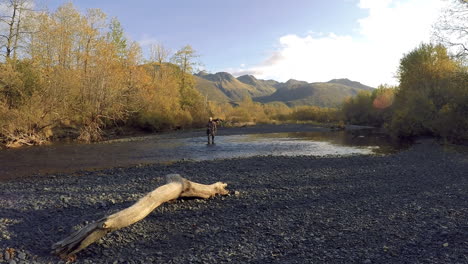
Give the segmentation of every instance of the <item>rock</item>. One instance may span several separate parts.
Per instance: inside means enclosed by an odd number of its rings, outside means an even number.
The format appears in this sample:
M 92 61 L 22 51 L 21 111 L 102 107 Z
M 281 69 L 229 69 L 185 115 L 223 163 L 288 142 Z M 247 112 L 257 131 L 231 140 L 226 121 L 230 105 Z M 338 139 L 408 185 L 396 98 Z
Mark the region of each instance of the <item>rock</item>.
M 67 203 L 70 199 L 70 198 L 64 195 L 61 195 L 60 198 L 61 201 L 65 203 Z
M 369 264 L 373 262 L 369 259 L 365 259 L 367 260 L 364 260 L 363 264 L 364 263 L 365 264 Z
M 18 255 L 18 258 L 21 260 L 25 260 L 26 258 L 26 254 L 22 252 L 21 251 Z
M 5 260 L 8 260 L 6 261 L 10 260 L 11 256 L 10 257 L 10 252 L 6 251 L 4 256 Z
M 449 242 L 448 244 L 447 242 L 443 244 L 443 247 L 448 247 L 449 246 Z
M 8 264 L 17 264 L 16 260 L 12 259 L 10 260 L 9 260 Z

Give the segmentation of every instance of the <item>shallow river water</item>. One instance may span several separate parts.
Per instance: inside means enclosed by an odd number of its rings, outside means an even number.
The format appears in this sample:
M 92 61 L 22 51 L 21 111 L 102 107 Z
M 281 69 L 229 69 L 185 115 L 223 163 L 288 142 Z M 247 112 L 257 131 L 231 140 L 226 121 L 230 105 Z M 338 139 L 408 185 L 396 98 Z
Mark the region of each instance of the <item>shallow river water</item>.
M 271 133 L 217 136 L 215 145 L 207 145 L 205 136 L 193 137 L 182 137 L 168 138 L 157 135 L 151 136 L 127 138 L 92 144 L 58 144 L 0 151 L 0 179 L 11 179 L 40 174 L 115 167 L 120 167 L 150 163 L 161 163 L 182 160 L 206 160 L 253 156 L 260 155 L 285 155 L 289 156 L 306 155 L 318 156 L 333 155 L 352 155 L 385 154 L 395 152 L 407 146 L 394 143 L 385 136 L 364 131 L 350 133 L 343 131 L 337 132 L 309 132 Z

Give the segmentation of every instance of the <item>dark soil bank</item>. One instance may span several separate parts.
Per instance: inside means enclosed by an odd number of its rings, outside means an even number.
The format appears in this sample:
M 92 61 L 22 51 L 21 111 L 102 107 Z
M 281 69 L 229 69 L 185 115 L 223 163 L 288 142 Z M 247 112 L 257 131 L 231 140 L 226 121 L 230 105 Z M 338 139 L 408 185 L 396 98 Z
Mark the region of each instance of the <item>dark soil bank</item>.
M 202 183 L 227 182 L 229 189 L 240 193 L 206 200 L 181 200 L 163 205 L 143 220 L 131 226 L 110 234 L 78 254 L 77 263 L 342 263 L 468 263 L 468 155 L 443 150 L 440 146 L 427 141 L 404 152 L 386 156 L 319 157 L 262 157 L 228 160 L 191 162 L 86 172 L 4 182 L 0 186 L 0 251 L 3 255 L 0 262 L 5 262 L 5 251 L 8 246 L 15 249 L 14 263 L 58 263 L 59 259 L 49 254 L 51 244 L 67 236 L 71 230 L 130 205 L 141 196 L 164 183 L 164 175 L 176 172 L 191 180 Z

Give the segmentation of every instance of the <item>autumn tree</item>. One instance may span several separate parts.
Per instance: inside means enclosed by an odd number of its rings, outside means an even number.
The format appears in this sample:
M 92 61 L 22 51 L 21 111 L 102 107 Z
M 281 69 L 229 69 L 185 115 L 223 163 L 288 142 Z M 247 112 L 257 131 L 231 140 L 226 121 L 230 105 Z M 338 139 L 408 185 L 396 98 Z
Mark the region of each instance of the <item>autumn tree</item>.
M 390 127 L 395 134 L 401 136 L 428 135 L 436 135 L 443 136 L 452 140 L 466 140 L 468 128 L 468 110 L 466 102 L 468 101 L 468 87 L 466 86 L 468 73 L 466 68 L 457 61 L 450 58 L 445 47 L 441 45 L 423 44 L 404 56 L 401 60 L 398 73 L 400 85 L 395 98 L 395 111 L 392 118 Z M 447 129 L 453 132 L 447 132 Z
M 347 98 L 342 105 L 343 118 L 347 123 L 361 125 L 370 125 L 378 127 L 384 126 L 385 124 L 389 122 L 393 114 L 395 93 L 397 88 L 386 85 L 382 85 L 372 91 L 363 91 L 359 93 L 355 97 Z
M 135 107 L 138 84 L 138 65 L 141 60 L 141 51 L 135 43 L 128 44 L 123 38 L 123 31 L 120 27 L 118 21 L 114 18 L 109 25 L 103 12 L 97 9 L 89 9 L 85 15 L 80 14 L 70 2 L 60 7 L 53 14 L 43 13 L 38 14 L 36 18 L 36 32 L 29 48 L 33 60 L 41 66 L 47 83 L 42 92 L 55 99 L 47 104 L 57 110 L 60 120 L 70 120 L 81 126 L 80 139 L 86 141 L 100 140 L 102 132 L 102 128 L 124 120 Z
M 172 58 L 173 63 L 179 67 L 179 87 L 181 95 L 181 103 L 182 107 L 189 107 L 191 104 L 190 91 L 194 86 L 194 81 L 192 75 L 191 75 L 198 64 L 196 60 L 198 56 L 195 51 L 190 45 L 186 45 L 175 53 Z
M 24 21 L 30 10 L 31 4 L 30 0 L 0 0 L 0 6 L 2 6 L 3 11 L 0 15 L 0 25 L 1 29 L 0 36 L 0 44 L 2 49 L 4 49 L 4 56 L 8 61 L 10 58 L 17 59 L 18 50 L 20 46 L 19 43 L 26 31 L 26 30 Z
M 109 40 L 113 45 L 115 49 L 116 54 L 120 59 L 124 59 L 126 56 L 126 54 L 128 46 L 127 40 L 124 34 L 124 31 L 118 19 L 114 17 L 115 18 L 112 18 L 110 22 L 108 36 Z
M 177 73 L 179 82 L 180 100 L 181 107 L 182 109 L 190 112 L 193 122 L 201 125 L 205 120 L 208 114 L 207 107 L 208 106 L 200 93 L 195 88 L 195 82 L 192 74 L 199 63 L 196 59 L 198 58 L 198 54 L 196 52 L 190 45 L 186 45 L 175 53 L 172 58 L 173 63 L 179 67 Z
M 163 78 L 164 73 L 167 72 L 165 69 L 170 54 L 170 50 L 166 48 L 163 44 L 159 43 L 155 43 L 157 44 L 151 44 L 149 52 L 149 58 L 148 63 L 151 65 L 152 71 L 151 70 L 152 76 L 152 80 L 155 81 L 156 77 L 156 72 L 160 73 L 159 74 L 159 78 Z
M 433 27 L 433 38 L 438 42 L 454 49 L 457 57 L 464 57 L 465 59 L 468 54 L 468 1 L 464 0 L 450 0 L 448 5 L 445 9 L 440 17 Z

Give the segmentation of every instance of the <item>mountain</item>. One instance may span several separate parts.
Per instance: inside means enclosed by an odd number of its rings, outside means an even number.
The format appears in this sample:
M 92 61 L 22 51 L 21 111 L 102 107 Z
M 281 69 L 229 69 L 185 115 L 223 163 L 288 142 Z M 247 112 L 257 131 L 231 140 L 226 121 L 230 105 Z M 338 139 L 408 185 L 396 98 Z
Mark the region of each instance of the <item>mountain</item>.
M 347 79 L 334 79 L 327 82 L 318 82 L 312 83 L 291 79 L 284 83 L 279 82 L 272 80 L 264 80 L 258 79 L 251 75 L 244 75 L 236 78 L 227 72 L 220 72 L 213 74 L 205 72 L 201 72 L 195 75 L 196 87 L 203 95 L 207 96 L 209 100 L 221 102 L 240 101 L 243 97 L 248 96 L 252 97 L 254 101 L 265 103 L 276 102 L 283 102 L 290 106 L 308 105 L 312 105 L 324 107 L 333 107 L 337 106 L 347 97 L 356 95 L 360 91 L 365 90 L 370 91 L 375 88 L 364 85 L 358 82 Z
M 290 80 L 285 83 L 279 85 L 276 92 L 268 96 L 254 98 L 255 101 L 266 103 L 277 101 L 283 102 L 290 106 L 309 105 L 324 107 L 335 107 L 342 103 L 345 98 L 347 97 L 356 95 L 359 91 L 372 89 L 374 89 L 356 82 L 351 86 L 335 82 L 322 82 L 310 83 L 294 80 Z
M 258 92 L 264 95 L 269 95 L 275 92 L 277 88 L 276 87 L 279 83 L 279 82 L 272 80 L 260 80 L 251 75 L 243 75 L 239 77 L 236 79 L 243 83 L 255 87 Z
M 195 81 L 195 87 L 202 95 L 207 96 L 208 100 L 212 101 L 223 102 L 228 102 L 233 100 L 229 97 L 219 89 L 215 82 L 210 81 L 198 76 L 199 75 L 194 75 Z
M 374 88 L 367 86 L 355 81 L 352 81 L 348 79 L 344 78 L 345 79 L 333 79 L 328 82 L 329 83 L 333 83 L 345 85 L 350 87 L 359 89 L 372 91 Z
M 249 96 L 253 98 L 255 97 L 268 95 L 272 93 L 276 90 L 274 87 L 266 87 L 262 81 L 258 81 L 258 88 L 257 86 L 242 82 L 230 74 L 226 72 L 219 72 L 214 74 L 210 74 L 205 72 L 201 72 L 194 75 L 203 81 L 197 82 L 196 88 L 202 92 L 203 95 L 203 90 L 213 90 L 213 87 L 215 87 L 231 100 L 234 101 L 241 101 L 244 97 Z M 210 93 L 207 93 L 208 98 L 211 99 L 212 97 Z M 217 97 L 220 95 L 217 93 Z

